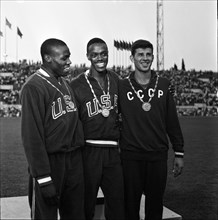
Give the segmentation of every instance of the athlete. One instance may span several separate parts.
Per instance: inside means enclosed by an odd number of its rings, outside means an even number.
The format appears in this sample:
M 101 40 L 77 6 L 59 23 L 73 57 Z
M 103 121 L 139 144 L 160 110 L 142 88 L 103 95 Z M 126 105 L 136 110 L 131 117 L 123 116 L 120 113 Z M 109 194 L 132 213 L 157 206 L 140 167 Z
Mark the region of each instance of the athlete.
M 71 88 L 63 78 L 70 72 L 70 53 L 69 49 L 65 43 L 58 39 L 48 39 L 41 44 L 41 55 L 43 64 L 39 70 L 31 76 L 24 85 L 21 92 L 22 116 L 21 125 L 22 139 L 25 152 L 29 167 L 29 202 L 31 210 L 31 219 L 58 219 L 58 210 L 61 219 L 84 220 L 84 184 L 82 156 L 80 146 L 84 143 L 83 131 L 78 116 L 78 111 Z
M 119 81 L 119 105 L 122 116 L 122 121 L 120 145 L 124 177 L 126 214 L 126 220 L 139 220 L 140 201 L 143 193 L 145 194 L 145 220 L 161 220 L 163 209 L 163 196 L 165 190 L 167 175 L 168 136 L 172 144 L 175 154 L 173 171 L 175 177 L 181 174 L 184 165 L 183 158 L 184 152 L 183 147 L 184 143 L 182 133 L 177 115 L 176 107 L 171 93 L 169 89 L 170 82 L 165 78 L 159 76 L 157 72 L 151 70 L 151 66 L 154 58 L 153 51 L 153 45 L 149 42 L 145 40 L 138 40 L 133 43 L 131 50 L 131 61 L 134 63 L 135 71 L 126 79 Z
M 103 192 L 105 201 L 105 216 L 107 220 L 124 220 L 124 194 L 123 177 L 118 143 L 119 137 L 119 128 L 117 102 L 118 90 L 118 76 L 113 72 L 107 69 L 108 59 L 108 48 L 105 42 L 101 39 L 97 38 L 92 38 L 87 45 L 87 58 L 91 63 L 91 67 L 71 82 L 71 87 L 74 91 L 79 111 L 79 114 L 83 125 L 85 140 L 85 146 L 83 150 L 83 156 L 85 183 L 85 206 L 86 220 L 90 220 L 93 219 L 98 191 L 100 186 Z

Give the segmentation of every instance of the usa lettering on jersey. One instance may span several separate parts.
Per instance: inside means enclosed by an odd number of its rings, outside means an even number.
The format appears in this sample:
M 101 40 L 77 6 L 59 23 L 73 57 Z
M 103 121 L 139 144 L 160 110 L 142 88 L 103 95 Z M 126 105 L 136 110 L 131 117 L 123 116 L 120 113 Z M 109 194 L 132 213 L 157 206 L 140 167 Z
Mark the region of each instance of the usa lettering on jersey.
M 101 113 L 101 107 L 100 107 L 97 99 L 93 98 L 92 100 L 86 103 L 87 110 L 89 118 L 90 117 L 92 117 L 100 113 Z M 99 100 L 102 107 L 108 109 L 108 110 L 115 109 L 117 106 L 117 97 L 118 97 L 115 93 L 114 98 L 114 105 L 112 105 L 111 100 L 111 96 L 106 94 L 107 95 L 102 95 L 100 96 L 100 100 Z
M 52 107 L 51 105 L 52 111 L 52 116 L 54 120 L 58 118 L 67 113 L 77 111 L 76 105 L 75 105 L 71 99 L 71 97 L 67 95 L 65 95 L 64 98 L 64 102 L 65 104 L 62 103 L 62 101 L 61 97 L 57 98 L 57 100 L 52 102 Z

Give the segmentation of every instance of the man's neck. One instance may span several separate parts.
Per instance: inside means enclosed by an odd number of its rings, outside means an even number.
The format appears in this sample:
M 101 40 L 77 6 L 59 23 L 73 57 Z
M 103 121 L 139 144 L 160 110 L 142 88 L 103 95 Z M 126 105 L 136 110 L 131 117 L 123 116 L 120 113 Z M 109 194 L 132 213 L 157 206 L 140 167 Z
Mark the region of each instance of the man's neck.
M 91 76 L 95 78 L 101 86 L 101 87 L 105 89 L 106 79 L 107 70 L 106 70 L 103 72 L 97 72 L 96 70 L 91 68 L 90 70 Z
M 44 64 L 40 67 L 45 71 L 51 76 L 56 77 L 54 78 L 58 79 L 58 76 L 55 74 L 54 73 L 50 67 Z
M 151 70 L 150 70 L 146 72 L 136 71 L 135 72 L 135 79 L 138 83 L 143 85 L 144 84 L 148 84 L 150 82 L 151 76 Z

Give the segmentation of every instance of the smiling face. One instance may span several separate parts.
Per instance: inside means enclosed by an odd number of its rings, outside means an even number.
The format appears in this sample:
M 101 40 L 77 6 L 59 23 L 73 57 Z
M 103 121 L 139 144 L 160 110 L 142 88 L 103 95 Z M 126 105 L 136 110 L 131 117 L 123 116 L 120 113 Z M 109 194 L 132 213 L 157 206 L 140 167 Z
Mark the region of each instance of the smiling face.
M 134 63 L 136 71 L 143 72 L 147 73 L 146 72 L 150 71 L 151 67 L 154 57 L 152 48 L 146 47 L 148 48 L 137 48 L 133 56 L 132 54 L 130 58 L 133 63 Z
M 51 46 L 48 52 L 46 52 L 43 56 L 43 64 L 42 66 L 47 70 L 50 75 L 52 75 L 57 78 L 66 76 L 69 74 L 70 74 L 71 69 L 70 68 L 71 62 L 69 58 L 70 57 L 70 53 L 69 48 L 65 45 L 61 45 L 57 46 Z
M 99 72 L 97 73 L 105 72 L 108 62 L 108 49 L 106 44 L 102 43 L 95 43 L 91 45 L 90 45 L 88 49 L 87 55 L 88 61 L 89 59 L 91 63 L 91 67 L 92 71 Z
M 53 48 L 52 46 L 51 52 L 48 56 L 47 54 L 47 58 L 49 62 L 49 66 L 52 71 L 53 75 L 56 77 L 65 76 L 69 74 L 70 70 L 70 66 L 71 62 L 69 58 L 70 56 L 70 52 L 68 47 L 66 46 L 54 46 Z

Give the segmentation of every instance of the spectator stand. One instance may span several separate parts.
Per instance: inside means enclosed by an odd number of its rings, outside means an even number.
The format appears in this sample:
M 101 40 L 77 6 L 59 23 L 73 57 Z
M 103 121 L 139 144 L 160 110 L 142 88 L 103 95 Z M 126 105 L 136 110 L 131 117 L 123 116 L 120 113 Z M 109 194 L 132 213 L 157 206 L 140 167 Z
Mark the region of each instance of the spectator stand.
M 177 106 L 177 111 L 179 116 L 218 116 L 218 73 L 210 71 L 197 71 L 193 70 L 187 71 L 177 70 L 172 68 L 169 70 L 160 71 L 159 74 L 164 77 L 168 78 L 175 87 L 175 102 Z M 41 63 L 28 62 L 24 60 L 17 63 L 8 63 L 0 64 L 0 112 L 0 117 L 19 117 L 21 108 L 19 104 L 19 93 L 23 85 L 29 76 L 35 72 L 40 67 Z M 71 67 L 71 74 L 65 78 L 70 81 L 89 68 L 84 64 L 76 65 Z M 125 68 L 122 66 L 114 66 L 110 69 L 115 72 L 122 78 L 127 78 L 133 70 L 131 65 Z

